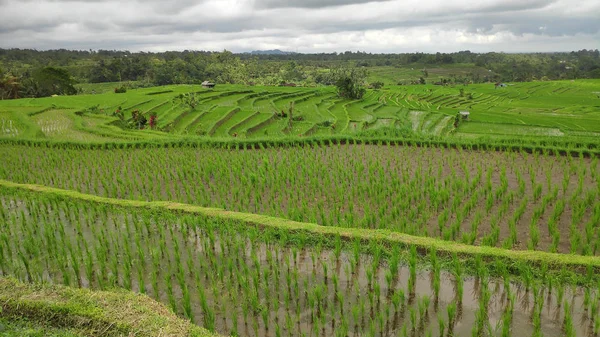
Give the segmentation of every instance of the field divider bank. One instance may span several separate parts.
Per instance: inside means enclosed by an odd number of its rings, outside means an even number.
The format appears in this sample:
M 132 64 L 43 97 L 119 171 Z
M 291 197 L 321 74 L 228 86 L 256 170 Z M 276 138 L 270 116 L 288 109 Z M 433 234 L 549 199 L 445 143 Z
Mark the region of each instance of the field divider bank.
M 116 289 L 108 291 L 96 291 L 84 288 L 75 288 L 58 285 L 23 283 L 11 277 L 0 277 L 0 317 L 10 320 L 26 320 L 46 327 L 65 328 L 82 335 L 105 336 L 185 336 L 204 337 L 219 336 L 178 317 L 163 304 L 157 302 L 146 295 L 137 294 L 123 289 Z
M 305 234 L 333 238 L 340 237 L 346 241 L 359 240 L 365 243 L 374 242 L 380 243 L 386 246 L 400 245 L 407 248 L 414 246 L 424 255 L 432 250 L 441 255 L 452 256 L 456 255 L 471 260 L 488 261 L 503 260 L 512 265 L 521 264 L 529 266 L 540 266 L 543 271 L 570 271 L 584 278 L 586 273 L 600 273 L 600 257 L 527 250 L 510 250 L 501 248 L 484 246 L 475 246 L 433 238 L 417 236 L 381 229 L 346 228 L 331 226 L 323 226 L 312 223 L 299 222 L 286 219 L 263 215 L 230 211 L 217 208 L 210 208 L 187 204 L 165 201 L 144 201 L 109 198 L 45 186 L 32 184 L 22 184 L 4 180 L 0 180 L 0 187 L 15 190 L 34 192 L 52 196 L 121 207 L 139 208 L 155 211 L 169 211 L 209 217 L 217 219 L 238 221 L 244 226 L 253 226 L 262 229 L 272 229 L 293 234 L 301 232 Z

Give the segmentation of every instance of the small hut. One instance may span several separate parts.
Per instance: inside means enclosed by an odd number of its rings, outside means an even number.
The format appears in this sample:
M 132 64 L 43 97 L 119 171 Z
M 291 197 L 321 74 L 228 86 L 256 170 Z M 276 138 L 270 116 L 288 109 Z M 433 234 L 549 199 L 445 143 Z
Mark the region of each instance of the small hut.
M 211 89 L 215 87 L 215 83 L 214 83 L 207 81 L 203 81 L 205 82 L 201 82 L 203 83 L 201 84 L 203 88 L 206 88 Z
M 469 111 L 459 111 L 459 115 L 463 118 L 461 119 L 468 120 L 470 113 Z

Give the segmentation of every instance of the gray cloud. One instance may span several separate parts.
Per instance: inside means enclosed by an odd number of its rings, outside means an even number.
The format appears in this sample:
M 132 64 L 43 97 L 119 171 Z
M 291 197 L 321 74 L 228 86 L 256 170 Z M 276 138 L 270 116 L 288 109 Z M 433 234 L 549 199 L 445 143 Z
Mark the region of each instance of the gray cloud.
M 51 49 L 55 48 L 152 50 L 189 49 L 246 51 L 256 49 L 281 49 L 305 52 L 323 52 L 353 50 L 363 50 L 375 52 L 438 51 L 452 51 L 468 49 L 475 51 L 543 51 L 597 48 L 600 44 L 600 3 L 596 0 L 582 0 L 574 7 L 569 0 L 481 0 L 474 4 L 468 0 L 443 1 L 439 0 L 324 0 L 289 1 L 283 0 L 145 0 L 124 1 L 114 0 L 0 0 L 0 47 Z
M 392 1 L 390 0 L 306 0 L 300 1 L 278 0 L 257 0 L 256 5 L 261 8 L 321 8 L 341 6 L 347 5 L 362 4 L 374 3 L 379 2 Z

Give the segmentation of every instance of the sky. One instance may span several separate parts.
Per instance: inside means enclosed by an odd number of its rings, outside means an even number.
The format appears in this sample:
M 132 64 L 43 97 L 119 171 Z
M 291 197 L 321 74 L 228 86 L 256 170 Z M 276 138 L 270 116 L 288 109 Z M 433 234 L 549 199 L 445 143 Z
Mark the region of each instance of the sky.
M 93 0 L 0 0 L 0 48 L 32 48 L 40 50 L 65 48 L 82 50 L 95 49 L 142 51 L 190 50 L 232 51 L 239 52 L 276 49 L 306 53 L 361 51 L 377 53 L 427 52 L 452 52 L 466 50 L 477 52 L 550 52 L 600 48 L 600 0 L 400 0 L 307 0 L 301 1 L 279 0 L 141 0 L 137 1 Z

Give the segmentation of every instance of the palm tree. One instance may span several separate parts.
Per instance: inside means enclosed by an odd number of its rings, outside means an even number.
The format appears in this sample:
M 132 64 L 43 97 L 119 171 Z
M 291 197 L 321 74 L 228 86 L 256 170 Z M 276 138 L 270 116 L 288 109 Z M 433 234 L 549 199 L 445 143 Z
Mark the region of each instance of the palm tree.
M 6 96 L 6 98 L 11 99 L 15 99 L 19 98 L 19 92 L 21 88 L 21 84 L 18 80 L 18 78 L 9 74 L 5 74 L 0 80 L 0 96 L 3 100 Z

